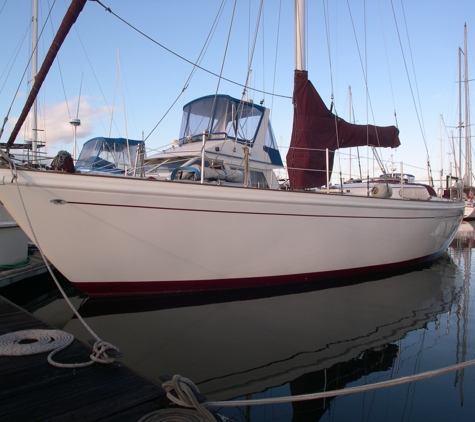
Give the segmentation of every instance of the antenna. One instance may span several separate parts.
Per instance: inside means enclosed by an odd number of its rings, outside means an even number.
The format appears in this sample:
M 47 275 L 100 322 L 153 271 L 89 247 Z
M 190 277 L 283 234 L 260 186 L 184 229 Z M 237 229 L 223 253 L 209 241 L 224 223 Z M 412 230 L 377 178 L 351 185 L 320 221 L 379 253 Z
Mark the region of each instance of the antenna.
M 81 81 L 79 95 L 78 99 L 77 114 L 76 118 L 70 119 L 70 123 L 73 127 L 74 134 L 73 155 L 73 160 L 75 164 L 77 160 L 76 153 L 77 155 L 77 147 L 76 136 L 77 128 L 81 123 L 79 117 L 78 119 L 79 113 L 80 100 L 82 88 L 82 84 L 83 74 L 81 77 Z

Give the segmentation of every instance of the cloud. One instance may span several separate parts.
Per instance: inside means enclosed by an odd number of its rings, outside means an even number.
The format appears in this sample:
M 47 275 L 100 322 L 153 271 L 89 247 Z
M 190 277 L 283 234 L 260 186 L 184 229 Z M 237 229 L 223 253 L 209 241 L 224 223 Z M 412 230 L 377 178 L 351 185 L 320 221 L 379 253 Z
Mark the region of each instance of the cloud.
M 77 97 L 64 102 L 56 104 L 48 104 L 38 109 L 38 140 L 45 142 L 50 147 L 54 147 L 58 144 L 65 145 L 72 145 L 74 141 L 74 132 L 73 127 L 70 123 L 71 118 L 76 118 L 76 114 L 82 123 L 77 128 L 77 139 L 92 137 L 96 130 L 96 127 L 99 123 L 109 119 L 110 112 L 107 106 L 93 107 L 89 97 L 82 97 L 79 106 L 79 113 L 77 115 L 78 99 Z M 16 142 L 22 142 L 21 136 L 28 140 L 31 124 L 28 118 L 24 123 Z M 19 117 L 9 119 L 10 133 Z

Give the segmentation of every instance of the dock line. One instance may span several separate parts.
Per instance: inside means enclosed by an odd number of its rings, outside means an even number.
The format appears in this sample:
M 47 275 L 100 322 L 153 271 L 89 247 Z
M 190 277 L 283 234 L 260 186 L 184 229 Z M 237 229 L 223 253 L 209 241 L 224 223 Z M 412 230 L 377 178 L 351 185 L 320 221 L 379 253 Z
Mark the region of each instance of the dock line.
M 417 374 L 386 381 L 365 385 L 330 391 L 293 396 L 259 399 L 242 400 L 220 401 L 208 401 L 200 404 L 193 396 L 191 400 L 186 399 L 189 395 L 189 391 L 195 390 L 199 392 L 198 388 L 188 379 L 176 374 L 173 378 L 173 382 L 168 381 L 161 385 L 167 392 L 167 397 L 176 404 L 186 407 L 194 407 L 201 412 L 200 408 L 207 407 L 221 407 L 244 406 L 274 404 L 296 402 L 326 398 L 351 394 L 395 386 L 425 379 L 463 369 L 475 365 L 475 359 L 465 362 Z M 169 387 L 173 386 L 173 390 Z

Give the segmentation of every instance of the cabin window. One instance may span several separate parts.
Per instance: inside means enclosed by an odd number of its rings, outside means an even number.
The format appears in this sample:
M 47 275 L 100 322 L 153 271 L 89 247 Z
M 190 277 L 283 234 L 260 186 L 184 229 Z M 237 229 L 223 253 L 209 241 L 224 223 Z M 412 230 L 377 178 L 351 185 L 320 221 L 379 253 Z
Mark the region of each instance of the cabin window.
M 88 165 L 94 159 L 99 155 L 102 145 L 102 140 L 98 139 L 89 141 L 84 144 L 76 165 Z
M 181 144 L 188 142 L 200 141 L 204 131 L 208 130 L 211 138 L 215 140 L 228 138 L 235 139 L 239 142 L 252 146 L 260 126 L 265 109 L 250 102 L 242 102 L 227 96 L 211 96 L 202 98 L 190 103 L 184 107 L 182 122 L 179 139 Z
M 251 169 L 250 174 L 251 186 L 255 188 L 268 189 L 269 187 L 266 179 L 264 173 L 263 173 L 259 171 L 252 171 Z

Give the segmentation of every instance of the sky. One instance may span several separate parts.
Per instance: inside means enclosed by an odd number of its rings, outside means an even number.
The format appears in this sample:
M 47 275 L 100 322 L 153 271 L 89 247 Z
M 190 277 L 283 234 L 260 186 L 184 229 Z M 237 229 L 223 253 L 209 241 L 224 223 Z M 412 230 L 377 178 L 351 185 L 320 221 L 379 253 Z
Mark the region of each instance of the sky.
M 102 0 L 102 4 L 111 9 L 111 14 L 98 2 L 89 0 L 65 42 L 44 83 L 38 99 L 38 134 L 45 141 L 47 154 L 53 157 L 61 149 L 73 152 L 74 132 L 69 122 L 72 117 L 82 120 L 76 134 L 79 151 L 83 142 L 96 136 L 146 139 L 148 154 L 165 149 L 179 136 L 183 106 L 191 100 L 218 92 L 238 98 L 249 98 L 271 109 L 271 119 L 277 142 L 285 159 L 292 129 L 292 97 L 294 62 L 293 0 L 264 0 L 261 12 L 259 0 L 137 0 Z M 394 150 L 386 149 L 378 152 L 384 161 L 400 171 L 400 162 L 404 161 L 403 171 L 414 174 L 421 180 L 427 179 L 427 154 L 430 159 L 433 177 L 438 181 L 440 168 L 446 173 L 454 166 L 453 137 L 458 162 L 458 50 L 464 47 L 464 23 L 468 31 L 468 76 L 475 78 L 475 1 L 469 0 L 307 0 L 307 66 L 310 79 L 326 104 L 343 118 L 361 124 L 398 125 L 402 146 Z M 31 49 L 32 0 L 0 0 L 0 120 L 9 117 L 1 142 L 6 142 L 23 106 L 30 87 L 31 74 L 28 65 Z M 70 0 L 39 0 L 39 66 L 69 5 Z M 349 150 L 342 151 L 335 165 L 348 177 L 350 170 Z M 19 133 L 16 143 L 31 137 L 29 121 Z M 352 150 L 351 176 L 357 176 L 356 151 Z M 365 159 L 362 164 L 374 173 L 375 160 Z M 188 82 L 198 58 L 200 67 Z M 348 90 L 351 89 L 351 115 L 349 111 Z M 360 157 L 368 156 L 367 151 L 360 150 Z

